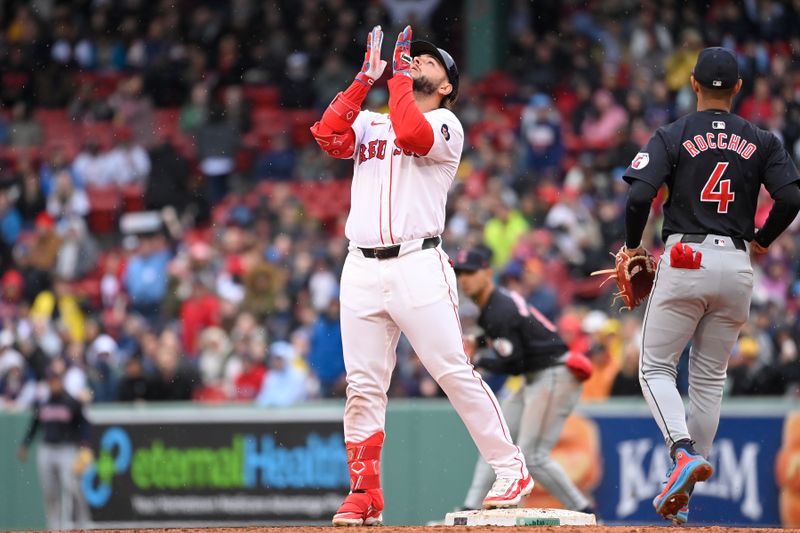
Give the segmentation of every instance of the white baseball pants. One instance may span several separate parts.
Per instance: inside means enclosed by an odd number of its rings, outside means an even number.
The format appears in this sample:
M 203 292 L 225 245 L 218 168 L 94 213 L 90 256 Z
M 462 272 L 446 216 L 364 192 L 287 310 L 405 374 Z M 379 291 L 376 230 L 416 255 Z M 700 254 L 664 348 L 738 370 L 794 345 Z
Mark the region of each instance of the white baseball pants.
M 342 275 L 340 296 L 342 337 L 348 386 L 344 420 L 345 439 L 349 442 L 361 442 L 376 432 L 384 430 L 387 393 L 396 360 L 396 348 L 401 331 L 405 334 L 422 363 L 446 394 L 467 428 L 480 452 L 498 476 L 520 478 L 528 475 L 523 455 L 513 442 L 495 396 L 469 362 L 463 348 L 458 311 L 458 301 L 456 279 L 448 257 L 440 247 L 421 250 L 404 244 L 399 257 L 382 260 L 364 257 L 358 248 L 352 247 L 346 259 Z

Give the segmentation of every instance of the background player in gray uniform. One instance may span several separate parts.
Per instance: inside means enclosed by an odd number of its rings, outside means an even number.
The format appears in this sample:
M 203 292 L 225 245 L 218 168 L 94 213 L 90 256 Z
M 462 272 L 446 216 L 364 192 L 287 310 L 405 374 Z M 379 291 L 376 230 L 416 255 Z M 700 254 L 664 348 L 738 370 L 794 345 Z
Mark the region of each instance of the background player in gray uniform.
M 64 390 L 63 371 L 52 365 L 45 371 L 50 395 L 46 400 L 36 404 L 30 426 L 17 454 L 21 461 L 27 461 L 28 449 L 39 431 L 43 434 L 37 453 L 37 467 L 44 498 L 47 527 L 51 530 L 61 530 L 86 528 L 89 524 L 89 512 L 88 507 L 80 491 L 78 466 L 81 462 L 80 456 L 89 450 L 91 427 L 83 413 L 83 405 Z
M 586 380 L 591 372 L 591 362 L 582 354 L 571 354 L 552 323 L 518 294 L 496 286 L 492 280 L 491 249 L 481 246 L 468 251 L 462 251 L 454 263 L 460 289 L 480 307 L 478 322 L 484 334 L 475 341 L 476 346 L 490 346 L 497 356 L 473 360 L 474 365 L 499 374 L 524 375 L 525 385 L 513 393 L 501 403 L 512 437 L 524 454 L 535 480 L 569 509 L 589 513 L 593 512 L 589 501 L 572 482 L 559 464 L 549 455 L 558 440 L 566 420 L 579 400 L 582 388 L 579 379 Z M 480 509 L 483 498 L 495 479 L 494 470 L 480 457 L 464 505 L 464 509 Z
M 717 428 L 729 355 L 749 314 L 753 275 L 748 248 L 762 254 L 795 217 L 800 207 L 799 174 L 779 139 L 730 112 L 732 100 L 742 86 L 734 53 L 722 48 L 707 48 L 700 53 L 690 82 L 697 96 L 697 110 L 658 130 L 626 170 L 625 179 L 631 184 L 626 212 L 626 248 L 631 256 L 640 252 L 640 242 L 653 199 L 663 183 L 670 189 L 664 207 L 663 238 L 666 245 L 644 316 L 640 371 L 640 380 L 644 395 L 670 449 L 674 463 L 662 492 L 653 501 L 656 511 L 664 517 L 680 524 L 688 520 L 688 502 L 695 483 L 709 478 L 714 471 L 707 459 Z M 675 383 L 677 362 L 688 341 L 692 341 L 689 366 L 689 420 Z M 775 201 L 765 225 L 756 233 L 754 223 L 758 194 L 762 183 Z

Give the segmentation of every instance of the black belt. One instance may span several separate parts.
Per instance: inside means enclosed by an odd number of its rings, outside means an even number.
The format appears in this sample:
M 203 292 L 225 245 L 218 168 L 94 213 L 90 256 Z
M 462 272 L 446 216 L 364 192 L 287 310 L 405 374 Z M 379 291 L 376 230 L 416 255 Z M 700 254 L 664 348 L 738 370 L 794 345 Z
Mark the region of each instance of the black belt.
M 703 243 L 705 240 L 708 234 L 684 234 L 679 242 L 686 243 Z M 746 251 L 746 248 L 744 240 L 740 238 L 730 237 L 736 249 L 743 251 Z
M 399 255 L 401 244 L 391 246 L 375 248 L 363 248 L 359 247 L 365 258 L 374 258 L 380 260 L 388 259 L 398 257 Z M 439 236 L 426 238 L 422 242 L 421 249 L 425 249 L 434 248 L 439 245 L 441 240 Z

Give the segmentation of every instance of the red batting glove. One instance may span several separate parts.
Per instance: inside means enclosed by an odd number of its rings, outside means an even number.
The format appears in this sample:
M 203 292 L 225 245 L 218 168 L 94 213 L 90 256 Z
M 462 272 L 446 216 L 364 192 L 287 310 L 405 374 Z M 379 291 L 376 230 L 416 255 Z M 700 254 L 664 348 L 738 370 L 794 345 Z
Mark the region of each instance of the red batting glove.
M 364 60 L 361 70 L 356 76 L 356 80 L 368 86 L 372 86 L 376 80 L 380 78 L 387 64 L 386 60 L 381 60 L 380 56 L 383 38 L 383 33 L 380 25 L 374 27 L 368 35 L 367 44 Z
M 397 40 L 394 51 L 393 60 L 393 70 L 394 76 L 403 75 L 411 78 L 410 68 L 412 60 L 410 53 L 410 48 L 412 37 L 412 30 L 410 24 L 399 34 Z
M 700 269 L 702 258 L 702 253 L 699 251 L 694 251 L 691 247 L 680 242 L 677 242 L 672 248 L 670 254 L 670 265 L 675 268 L 692 269 Z

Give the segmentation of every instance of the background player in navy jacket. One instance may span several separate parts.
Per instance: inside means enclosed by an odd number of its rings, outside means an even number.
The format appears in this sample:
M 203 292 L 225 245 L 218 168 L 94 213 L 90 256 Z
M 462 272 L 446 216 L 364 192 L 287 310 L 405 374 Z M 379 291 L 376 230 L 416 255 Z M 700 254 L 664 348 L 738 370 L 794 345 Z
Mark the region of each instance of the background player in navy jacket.
M 91 455 L 90 446 L 91 427 L 83 412 L 83 404 L 69 395 L 63 388 L 63 369 L 52 364 L 46 371 L 49 394 L 47 399 L 35 404 L 30 426 L 18 451 L 18 457 L 22 462 L 27 460 L 29 447 L 38 433 L 43 434 L 37 450 L 37 468 L 44 497 L 47 526 L 49 530 L 58 530 L 84 528 L 88 526 L 89 512 L 80 490 L 79 476 L 88 464 L 86 457 Z
M 500 403 L 514 441 L 522 449 L 534 479 L 569 509 L 591 513 L 591 504 L 572 482 L 559 464 L 552 459 L 550 453 L 557 442 L 567 418 L 579 400 L 582 389 L 580 379 L 589 378 L 592 364 L 581 354 L 571 354 L 552 323 L 518 294 L 494 285 L 490 249 L 481 246 L 459 253 L 454 265 L 461 290 L 481 308 L 478 323 L 484 334 L 474 342 L 478 345 L 490 347 L 496 356 L 474 359 L 473 364 L 494 373 L 523 376 L 525 384 Z M 479 509 L 484 495 L 494 480 L 494 473 L 486 462 L 479 458 L 464 505 L 465 509 Z

